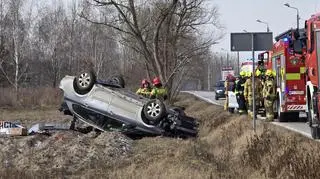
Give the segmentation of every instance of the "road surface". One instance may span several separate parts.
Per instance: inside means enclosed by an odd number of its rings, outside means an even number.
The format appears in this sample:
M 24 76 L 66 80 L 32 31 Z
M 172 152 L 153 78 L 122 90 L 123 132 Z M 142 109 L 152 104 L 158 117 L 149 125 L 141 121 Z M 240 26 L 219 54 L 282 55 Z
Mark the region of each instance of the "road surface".
M 304 122 L 272 122 L 272 124 L 283 127 L 290 130 L 301 134 L 307 137 L 312 139 L 309 126 Z M 203 100 L 213 104 L 223 106 L 224 102 L 224 100 L 223 99 L 217 100 L 215 100 L 215 93 L 211 91 L 184 91 L 187 93 L 192 94 Z

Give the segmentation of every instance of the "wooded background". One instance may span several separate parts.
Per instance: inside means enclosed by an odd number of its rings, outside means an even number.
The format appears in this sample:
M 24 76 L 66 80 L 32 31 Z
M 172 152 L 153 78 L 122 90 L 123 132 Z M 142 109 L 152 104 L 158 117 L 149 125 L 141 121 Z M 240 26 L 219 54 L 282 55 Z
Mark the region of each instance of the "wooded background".
M 93 67 L 99 78 L 103 79 L 116 74 L 123 75 L 128 87 L 134 89 L 138 88 L 142 79 L 146 78 L 150 80 L 156 76 L 160 77 L 164 84 L 169 88 L 171 96 L 175 95 L 178 89 L 189 83 L 196 82 L 199 89 L 209 89 L 220 76 L 221 66 L 225 65 L 228 56 L 229 65 L 236 66 L 236 56 L 214 48 L 225 35 L 223 26 L 220 22 L 218 8 L 208 1 L 202 0 L 65 0 L 0 0 L 0 87 L 5 88 L 12 87 L 16 89 L 30 87 L 51 87 L 55 88 L 59 85 L 59 81 L 66 75 L 75 75 L 89 67 Z

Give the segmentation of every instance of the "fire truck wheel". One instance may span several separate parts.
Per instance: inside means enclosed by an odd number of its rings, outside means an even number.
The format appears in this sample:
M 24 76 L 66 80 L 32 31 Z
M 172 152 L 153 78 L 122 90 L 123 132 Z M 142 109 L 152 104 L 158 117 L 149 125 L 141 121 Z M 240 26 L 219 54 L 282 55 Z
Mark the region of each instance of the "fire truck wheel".
M 280 102 L 278 99 L 276 104 L 277 108 L 277 121 L 280 122 L 288 122 L 288 120 L 287 116 L 285 112 L 281 112 L 280 109 Z
M 320 139 L 320 128 L 317 126 L 310 126 L 312 138 L 315 139 Z
M 286 114 L 287 113 L 282 112 L 278 112 L 278 117 L 277 115 L 278 119 L 277 117 L 278 121 L 279 122 L 288 122 L 288 118 Z

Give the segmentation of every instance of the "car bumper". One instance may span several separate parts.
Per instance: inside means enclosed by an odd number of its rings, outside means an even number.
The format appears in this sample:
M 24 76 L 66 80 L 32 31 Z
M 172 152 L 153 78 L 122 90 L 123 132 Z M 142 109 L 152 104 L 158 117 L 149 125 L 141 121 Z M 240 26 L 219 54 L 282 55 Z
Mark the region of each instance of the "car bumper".
M 220 93 L 215 93 L 216 97 L 223 98 L 225 98 L 225 94 L 223 93 L 224 94 Z

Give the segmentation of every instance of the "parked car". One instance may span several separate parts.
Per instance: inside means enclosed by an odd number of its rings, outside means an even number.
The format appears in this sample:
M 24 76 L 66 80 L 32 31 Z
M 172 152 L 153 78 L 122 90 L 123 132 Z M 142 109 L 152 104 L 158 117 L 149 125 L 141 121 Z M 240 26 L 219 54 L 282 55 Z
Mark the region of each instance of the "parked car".
M 183 108 L 166 106 L 163 102 L 157 99 L 149 99 L 136 94 L 124 88 L 124 80 L 120 77 L 112 77 L 106 81 L 96 80 L 96 75 L 92 72 L 84 72 L 77 76 L 66 76 L 61 80 L 59 88 L 64 91 L 64 101 L 61 106 L 60 110 L 67 114 L 88 124 L 97 129 L 104 131 L 116 130 L 127 134 L 144 135 L 160 135 L 184 137 L 193 137 L 197 136 L 197 128 L 198 124 L 196 119 L 188 116 L 184 113 Z
M 219 100 L 220 98 L 224 98 L 226 97 L 225 95 L 225 91 L 224 82 L 225 81 L 221 80 L 217 82 L 216 81 L 215 90 L 215 100 Z

